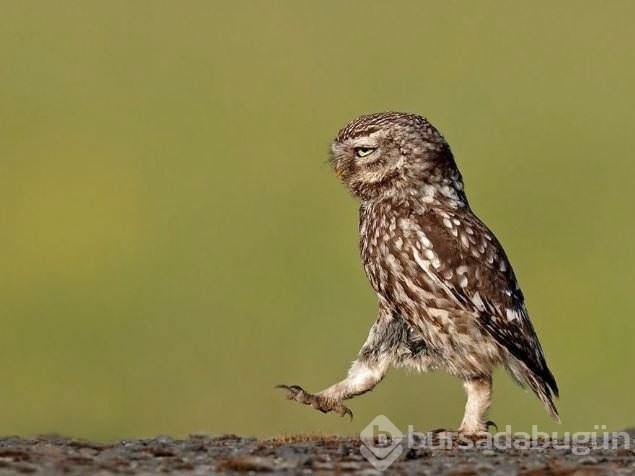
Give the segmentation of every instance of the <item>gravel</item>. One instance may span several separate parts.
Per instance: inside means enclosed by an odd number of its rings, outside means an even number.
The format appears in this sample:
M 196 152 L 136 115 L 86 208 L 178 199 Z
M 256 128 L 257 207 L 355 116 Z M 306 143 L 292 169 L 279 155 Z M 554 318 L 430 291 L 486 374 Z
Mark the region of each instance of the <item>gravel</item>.
M 351 437 L 302 435 L 264 439 L 251 438 L 234 435 L 192 435 L 186 439 L 173 439 L 167 436 L 102 443 L 61 437 L 56 435 L 47 435 L 31 438 L 9 437 L 0 438 L 0 474 L 62 474 L 71 475 L 148 474 L 167 473 L 189 475 L 217 473 L 284 473 L 288 474 L 343 473 L 370 476 L 382 474 L 367 461 L 360 452 L 361 440 Z M 406 448 L 390 467 L 388 472 L 401 474 L 458 475 L 488 474 L 501 475 L 561 475 L 614 474 L 635 475 L 635 449 L 621 442 L 616 449 L 597 449 L 587 445 L 578 446 L 578 451 L 588 449 L 588 454 L 576 454 L 570 449 L 546 445 L 542 448 L 520 449 L 514 447 L 503 449 L 464 447 L 445 449 L 434 447 Z M 635 432 L 630 430 L 635 440 Z

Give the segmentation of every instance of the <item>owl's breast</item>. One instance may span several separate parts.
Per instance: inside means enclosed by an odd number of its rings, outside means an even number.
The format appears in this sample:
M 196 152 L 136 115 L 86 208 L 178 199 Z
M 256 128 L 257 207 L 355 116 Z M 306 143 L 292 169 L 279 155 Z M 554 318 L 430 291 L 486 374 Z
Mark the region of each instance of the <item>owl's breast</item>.
M 385 297 L 388 285 L 393 277 L 396 270 L 386 266 L 392 254 L 391 245 L 396 229 L 397 216 L 391 210 L 376 204 L 360 208 L 360 253 L 364 269 L 369 280 L 375 291 Z
M 380 203 L 362 209 L 360 215 L 360 253 L 364 269 L 371 284 L 376 292 L 392 303 L 413 306 L 418 303 L 424 303 L 434 292 L 434 283 L 426 281 L 413 255 L 416 251 L 415 246 L 418 240 L 425 239 L 417 230 L 420 217 L 409 207 L 386 206 Z
M 441 267 L 438 256 L 429 252 L 429 239 L 425 232 L 426 210 L 409 207 L 386 207 L 376 204 L 367 208 L 362 207 L 360 215 L 360 249 L 364 270 L 374 290 L 400 314 L 412 322 L 426 322 L 440 325 L 447 320 L 448 313 L 460 309 L 439 280 L 434 273 L 426 272 L 426 269 L 436 269 Z

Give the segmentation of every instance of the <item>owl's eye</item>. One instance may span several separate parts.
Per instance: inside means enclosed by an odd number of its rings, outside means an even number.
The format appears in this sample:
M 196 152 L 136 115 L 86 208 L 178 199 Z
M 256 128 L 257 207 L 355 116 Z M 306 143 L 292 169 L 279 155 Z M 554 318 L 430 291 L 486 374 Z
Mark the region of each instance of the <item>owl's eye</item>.
M 372 153 L 375 149 L 376 148 L 368 147 L 357 147 L 354 149 L 356 157 L 362 158 L 367 156 Z

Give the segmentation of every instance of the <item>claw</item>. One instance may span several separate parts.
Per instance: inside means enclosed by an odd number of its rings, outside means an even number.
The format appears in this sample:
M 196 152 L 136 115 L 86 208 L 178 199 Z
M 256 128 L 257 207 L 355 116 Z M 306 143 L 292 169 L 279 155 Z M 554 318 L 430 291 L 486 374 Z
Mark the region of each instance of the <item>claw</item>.
M 494 421 L 490 420 L 489 420 L 485 423 L 486 427 L 486 431 L 488 431 L 490 427 L 494 427 L 498 433 L 498 427 L 497 425 Z
M 337 412 L 340 417 L 348 416 L 349 418 L 349 422 L 352 422 L 353 418 L 353 412 L 347 407 L 343 405 L 341 405 L 341 411 Z
M 281 384 L 274 387 L 284 390 L 286 394 L 286 398 L 290 400 L 295 400 L 299 402 L 305 403 L 303 399 L 303 398 L 306 393 L 299 385 L 292 385 L 290 386 Z M 309 402 L 305 402 L 308 404 L 310 404 Z
M 313 408 L 323 413 L 335 412 L 337 414 L 342 417 L 348 416 L 351 422 L 353 418 L 353 414 L 351 410 L 338 401 L 334 402 L 327 399 L 319 395 L 312 394 L 305 391 L 300 385 L 286 385 L 282 384 L 275 387 L 284 390 L 286 394 L 286 398 L 290 400 L 294 400 L 305 405 L 309 405 Z

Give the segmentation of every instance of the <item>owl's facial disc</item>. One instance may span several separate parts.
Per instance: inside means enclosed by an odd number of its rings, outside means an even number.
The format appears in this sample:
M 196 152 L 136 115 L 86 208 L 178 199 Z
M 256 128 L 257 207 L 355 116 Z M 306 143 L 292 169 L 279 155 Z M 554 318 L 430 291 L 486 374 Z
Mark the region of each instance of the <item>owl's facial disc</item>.
M 362 136 L 342 142 L 335 142 L 332 147 L 332 161 L 336 175 L 345 182 L 353 175 L 379 159 L 381 154 L 378 140 L 371 136 Z
M 372 131 L 366 135 L 350 138 L 335 142 L 332 147 L 332 163 L 336 174 L 356 196 L 367 196 L 370 192 L 377 193 L 381 191 L 382 183 L 394 177 L 397 172 L 398 164 L 402 158 L 398 148 L 391 139 L 387 130 Z

